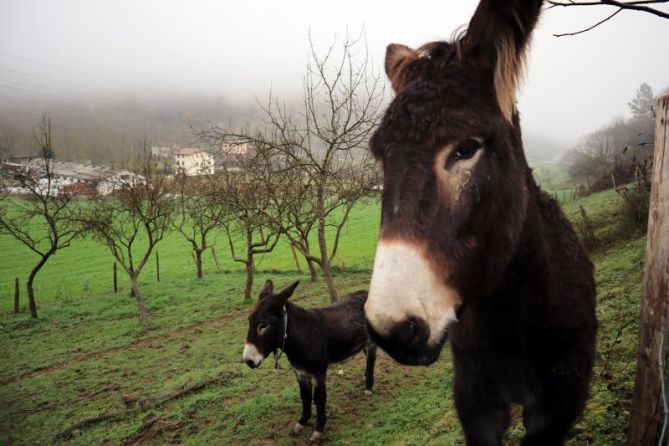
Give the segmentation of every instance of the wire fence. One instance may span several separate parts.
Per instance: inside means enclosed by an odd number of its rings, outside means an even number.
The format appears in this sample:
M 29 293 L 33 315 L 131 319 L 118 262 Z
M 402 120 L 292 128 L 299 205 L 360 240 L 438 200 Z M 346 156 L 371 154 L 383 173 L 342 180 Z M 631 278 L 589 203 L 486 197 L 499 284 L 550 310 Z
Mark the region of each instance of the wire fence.
M 667 354 L 665 350 L 665 346 L 669 338 L 669 317 L 662 334 L 660 341 L 658 365 L 660 373 L 662 399 L 663 405 L 663 417 L 661 435 L 658 444 L 660 446 L 664 446 L 668 445 L 667 430 L 669 427 L 669 375 L 666 368 L 666 358 Z

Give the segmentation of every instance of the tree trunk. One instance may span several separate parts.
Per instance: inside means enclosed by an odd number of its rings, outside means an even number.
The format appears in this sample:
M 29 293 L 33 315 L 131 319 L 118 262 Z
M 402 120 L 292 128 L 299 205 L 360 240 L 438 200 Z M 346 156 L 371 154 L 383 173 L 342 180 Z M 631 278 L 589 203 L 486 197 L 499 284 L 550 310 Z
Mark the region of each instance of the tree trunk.
M 202 257 L 202 251 L 200 250 L 194 250 L 195 256 L 195 260 L 197 272 L 197 278 L 201 280 L 203 278 Z
M 313 284 L 314 283 L 318 281 L 318 274 L 316 265 L 314 261 L 310 259 L 306 258 L 306 255 L 305 258 L 309 269 L 310 275 L 310 280 Z M 308 240 L 304 240 L 304 246 L 306 254 L 311 252 L 310 247 L 309 241 Z
M 666 334 L 669 309 L 669 221 L 667 217 L 669 213 L 669 95 L 658 99 L 657 106 L 655 143 L 647 236 L 644 288 L 641 305 L 639 343 L 637 357 L 637 369 L 628 440 L 628 446 L 646 446 L 655 445 L 661 409 L 661 383 L 664 371 L 659 370 L 658 364 L 666 364 L 667 354 L 667 340 L 664 344 L 662 353 L 660 349 L 662 339 Z
M 254 279 L 254 268 L 253 261 L 251 255 L 250 260 L 247 260 L 246 265 L 246 285 L 244 295 L 244 301 L 251 301 L 253 283 Z
M 337 293 L 335 285 L 333 276 L 331 270 L 331 266 L 329 260 L 325 259 L 322 268 L 324 277 L 328 290 L 330 298 L 330 302 L 334 303 L 338 300 Z
M 143 328 L 147 328 L 147 315 L 146 311 L 144 298 L 139 288 L 138 283 L 138 279 L 135 275 L 130 277 L 132 291 L 137 301 L 138 307 L 138 317 L 139 321 Z
M 214 246 L 212 246 L 211 249 L 212 255 L 216 265 L 217 273 L 221 273 L 221 267 Z
M 34 293 L 33 285 L 34 279 L 37 274 L 49 258 L 50 254 L 42 257 L 38 264 L 34 267 L 29 276 L 27 282 L 27 286 L 29 307 L 31 318 L 35 319 L 38 317 L 36 303 Z
M 295 264 L 297 273 L 298 271 L 301 275 L 302 271 L 297 254 L 294 243 L 290 243 L 291 251 Z
M 323 215 L 319 216 L 318 231 L 318 239 L 321 261 L 320 266 L 327 286 L 330 299 L 330 302 L 337 302 L 337 294 L 334 281 L 332 274 L 327 248 L 325 237 L 325 220 Z
M 314 283 L 318 281 L 318 275 L 317 271 L 316 266 L 313 261 L 314 260 L 308 259 L 307 258 L 307 262 L 310 274 L 310 281 Z

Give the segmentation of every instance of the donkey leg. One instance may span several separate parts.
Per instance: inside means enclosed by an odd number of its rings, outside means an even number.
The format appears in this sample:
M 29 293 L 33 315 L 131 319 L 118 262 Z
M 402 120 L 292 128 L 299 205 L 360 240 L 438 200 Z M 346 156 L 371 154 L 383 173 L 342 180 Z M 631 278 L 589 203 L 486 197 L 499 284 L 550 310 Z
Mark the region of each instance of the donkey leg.
M 475 376 L 456 373 L 454 383 L 454 393 L 455 405 L 465 436 L 467 446 L 501 446 L 503 437 L 510 423 L 510 406 L 501 397 L 498 390 L 491 386 L 486 386 L 486 381 Z
M 368 342 L 365 348 L 366 360 L 365 380 L 366 386 L 365 395 L 371 395 L 373 390 L 374 380 L 374 372 L 376 357 L 377 350 L 377 346 L 371 342 Z
M 544 382 L 542 393 L 537 402 L 524 408 L 523 415 L 523 420 L 526 430 L 526 434 L 522 442 L 522 446 L 560 446 L 564 444 L 572 427 L 585 405 L 588 393 L 588 382 L 568 375 L 551 375 Z
M 296 424 L 293 430 L 294 435 L 298 435 L 302 433 L 306 425 L 311 417 L 311 411 L 312 397 L 313 389 L 310 380 L 297 380 L 300 388 L 300 395 L 302 403 L 302 413 L 301 417 Z
M 315 429 L 309 441 L 313 443 L 319 442 L 323 438 L 325 425 L 327 421 L 326 410 L 326 390 L 325 373 L 316 377 L 316 380 L 314 392 L 314 399 L 316 406 L 316 424 Z

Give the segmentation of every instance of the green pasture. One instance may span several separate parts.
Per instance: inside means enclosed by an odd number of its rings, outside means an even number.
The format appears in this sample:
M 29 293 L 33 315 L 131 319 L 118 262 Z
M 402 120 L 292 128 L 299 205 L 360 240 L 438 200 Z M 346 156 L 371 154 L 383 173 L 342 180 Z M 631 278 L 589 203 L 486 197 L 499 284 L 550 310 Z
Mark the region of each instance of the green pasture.
M 45 303 L 70 300 L 74 297 L 98 295 L 113 290 L 113 264 L 115 260 L 104 245 L 90 237 L 75 240 L 70 247 L 56 253 L 37 275 L 34 286 L 38 308 Z M 333 266 L 339 270 L 365 270 L 370 268 L 374 253 L 379 224 L 378 203 L 372 202 L 358 205 L 342 232 L 340 245 Z M 13 304 L 15 278 L 19 278 L 22 294 L 25 298 L 25 282 L 31 270 L 38 260 L 38 256 L 10 236 L 0 234 L 0 309 L 10 308 Z M 159 257 L 161 279 L 186 280 L 190 275 L 195 276 L 195 264 L 191 252 L 191 246 L 179 232 L 175 230 L 166 235 L 156 248 Z M 281 239 L 273 253 L 256 256 L 256 267 L 261 272 L 295 271 L 296 267 L 289 245 Z M 213 243 L 222 271 L 229 272 L 242 271 L 245 265 L 232 261 L 228 240 L 223 229 L 210 234 L 209 243 Z M 156 254 L 155 251 L 140 277 L 141 286 L 156 281 Z M 215 261 L 210 249 L 203 254 L 203 266 L 205 275 L 217 272 Z M 118 264 L 119 285 L 128 289 L 130 281 Z M 243 257 L 243 245 L 235 243 L 237 257 Z M 39 221 L 26 222 L 38 230 Z M 299 258 L 301 268 L 307 270 L 304 260 Z M 311 246 L 317 249 L 315 238 Z
M 313 425 L 297 438 L 288 435 L 300 412 L 299 389 L 284 357 L 277 371 L 270 360 L 254 371 L 242 364 L 241 356 L 251 304 L 242 302 L 245 277 L 230 259 L 222 234 L 217 234 L 216 245 L 224 272 L 217 273 L 211 255 L 206 256 L 204 281 L 197 281 L 188 244 L 175 232 L 158 245 L 161 261 L 161 282 L 155 281 L 155 262 L 150 263 L 141 280 L 148 307 L 150 328 L 141 332 L 136 316 L 136 302 L 124 291 L 111 294 L 112 257 L 94 240 L 79 240 L 52 259 L 35 281 L 40 318 L 32 321 L 24 307 L 20 315 L 11 314 L 14 276 L 24 280 L 35 258 L 5 235 L 0 236 L 0 445 L 64 444 L 68 445 L 169 444 L 200 445 L 305 445 Z M 597 243 L 592 255 L 597 268 L 599 333 L 597 362 L 589 406 L 568 445 L 623 445 L 633 387 L 645 240 L 641 230 L 622 225 L 617 194 L 606 192 L 564 204 L 566 213 L 579 226 L 581 204 L 593 222 Z M 374 396 L 364 396 L 362 378 L 364 362 L 362 355 L 330 369 L 328 379 L 328 445 L 464 445 L 452 399 L 450 354 L 446 348 L 440 360 L 431 367 L 402 367 L 380 353 Z M 336 280 L 341 294 L 367 287 L 378 228 L 379 205 L 371 203 L 357 207 L 342 237 Z M 323 282 L 309 283 L 307 274 L 297 273 L 288 246 L 281 245 L 259 263 L 255 292 L 269 276 L 280 286 L 298 279 L 302 281 L 294 299 L 299 305 L 310 306 L 326 303 L 328 293 Z M 67 439 L 57 435 L 80 420 L 111 412 L 121 414 L 114 419 L 75 429 Z M 148 408 L 155 399 L 218 376 L 210 385 Z M 518 444 L 523 432 L 520 410 L 515 409 L 508 444 Z

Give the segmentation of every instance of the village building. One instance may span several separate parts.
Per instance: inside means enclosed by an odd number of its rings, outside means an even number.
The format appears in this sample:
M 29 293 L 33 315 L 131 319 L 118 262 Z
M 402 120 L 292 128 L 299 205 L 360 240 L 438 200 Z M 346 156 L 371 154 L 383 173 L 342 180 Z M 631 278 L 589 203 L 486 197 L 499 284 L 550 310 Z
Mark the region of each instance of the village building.
M 125 185 L 131 185 L 144 180 L 142 176 L 126 171 L 120 171 L 90 164 L 83 164 L 66 161 L 50 160 L 49 164 L 51 170 L 50 181 L 46 174 L 44 160 L 37 157 L 26 157 L 24 158 L 11 158 L 0 163 L 0 176 L 6 179 L 15 177 L 21 174 L 26 174 L 38 177 L 37 184 L 40 189 L 56 195 L 63 193 L 88 196 L 101 195 L 107 195 L 119 189 Z M 9 193 L 22 194 L 29 192 L 17 185 L 11 184 L 5 188 Z
M 209 153 L 197 148 L 183 148 L 176 151 L 174 157 L 176 168 L 176 172 L 189 176 L 214 174 L 215 170 L 214 161 L 214 157 Z

